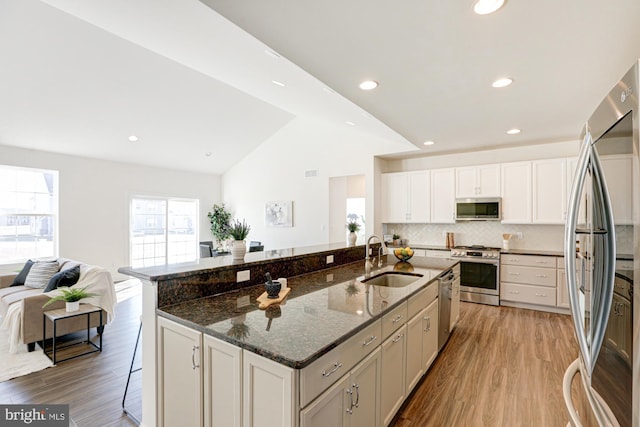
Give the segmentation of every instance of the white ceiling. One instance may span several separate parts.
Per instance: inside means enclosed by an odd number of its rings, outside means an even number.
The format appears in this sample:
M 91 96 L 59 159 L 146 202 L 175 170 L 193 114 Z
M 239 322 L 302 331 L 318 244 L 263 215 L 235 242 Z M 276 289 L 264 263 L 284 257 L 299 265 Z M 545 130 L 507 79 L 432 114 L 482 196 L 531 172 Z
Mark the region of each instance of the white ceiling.
M 0 144 L 209 173 L 222 173 L 297 116 L 312 116 L 343 126 L 350 120 L 358 130 L 396 143 L 398 153 L 419 150 L 428 153 L 452 152 L 504 145 L 576 138 L 583 123 L 609 89 L 640 54 L 639 1 L 632 0 L 509 1 L 504 9 L 491 16 L 473 15 L 470 1 L 371 2 L 362 0 L 317 2 L 248 0 L 240 1 L 205 0 L 216 12 L 196 0 L 0 0 Z M 498 91 L 489 86 L 494 78 L 506 75 L 516 78 L 513 86 Z M 382 84 L 375 91 L 363 92 L 356 87 L 363 78 L 373 78 Z M 518 137 L 504 134 L 511 126 L 524 129 Z M 421 144 L 429 138 L 438 142 L 429 149 Z M 132 144 L 126 137 L 136 133 L 141 141 Z M 278 58 L 264 52 L 270 49 L 281 54 Z M 284 82 L 286 87 L 274 86 L 272 79 Z

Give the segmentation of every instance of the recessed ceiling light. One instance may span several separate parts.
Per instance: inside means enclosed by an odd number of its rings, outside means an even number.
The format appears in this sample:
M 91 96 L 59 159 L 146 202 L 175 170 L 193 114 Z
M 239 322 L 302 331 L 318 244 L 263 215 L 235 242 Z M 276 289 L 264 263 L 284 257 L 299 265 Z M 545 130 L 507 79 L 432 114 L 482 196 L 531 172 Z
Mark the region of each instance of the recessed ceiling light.
M 212 154 L 212 152 L 208 151 L 206 153 L 205 151 L 205 156 L 208 157 L 210 157 Z
M 515 128 L 508 130 L 506 133 L 510 135 L 515 135 L 521 133 L 521 130 L 516 128 Z
M 506 87 L 512 84 L 514 79 L 507 77 L 503 78 L 500 78 L 496 80 L 491 85 L 495 88 L 501 88 Z
M 129 141 L 132 142 L 136 142 L 140 139 L 135 135 L 130 135 L 128 138 Z
M 272 80 L 272 82 L 273 84 L 278 86 L 283 87 L 285 86 L 285 84 L 281 82 L 276 80 Z
M 365 80 L 359 84 L 359 88 L 363 90 L 371 90 L 377 88 L 379 84 L 378 83 L 378 82 L 371 80 Z
M 344 122 L 348 125 L 353 126 L 357 125 L 355 123 L 350 121 L 348 121 Z
M 477 0 L 474 5 L 474 11 L 476 14 L 483 15 L 490 14 L 500 9 L 504 4 L 506 0 Z
M 434 141 L 428 140 L 430 141 L 425 141 L 423 144 L 423 145 L 428 146 L 434 145 L 435 143 Z

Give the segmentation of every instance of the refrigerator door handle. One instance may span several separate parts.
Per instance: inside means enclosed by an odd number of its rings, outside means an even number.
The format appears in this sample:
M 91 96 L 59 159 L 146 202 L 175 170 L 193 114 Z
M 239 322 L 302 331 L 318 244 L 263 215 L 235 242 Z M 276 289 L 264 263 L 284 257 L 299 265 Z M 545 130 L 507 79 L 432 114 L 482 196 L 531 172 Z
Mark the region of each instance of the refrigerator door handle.
M 604 239 L 602 259 L 594 258 L 594 277 L 602 280 L 593 280 L 592 301 L 591 343 L 591 360 L 589 366 L 589 376 L 593 373 L 596 361 L 604 340 L 612 303 L 615 277 L 616 250 L 615 229 L 611 200 L 598 154 L 594 149 L 591 158 L 592 170 L 595 178 L 595 182 L 599 187 L 601 199 L 601 205 L 594 202 L 594 206 L 600 205 L 602 218 L 604 233 L 599 235 L 597 239 Z
M 565 269 L 571 312 L 579 348 L 585 362 L 591 367 L 591 353 L 589 347 L 589 340 L 586 333 L 584 323 L 584 307 L 581 307 L 578 285 L 576 274 L 576 234 L 580 204 L 580 200 L 586 177 L 592 148 L 592 140 L 590 132 L 587 130 L 585 136 L 577 162 L 575 176 L 570 194 L 566 224 L 565 229 Z M 584 280 L 579 284 L 584 287 Z

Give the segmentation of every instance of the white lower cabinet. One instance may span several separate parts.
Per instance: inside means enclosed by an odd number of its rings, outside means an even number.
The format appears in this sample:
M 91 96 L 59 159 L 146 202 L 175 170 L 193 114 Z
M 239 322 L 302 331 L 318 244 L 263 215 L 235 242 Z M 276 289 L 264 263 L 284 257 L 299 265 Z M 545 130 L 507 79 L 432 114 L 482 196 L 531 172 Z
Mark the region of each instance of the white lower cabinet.
M 385 427 L 391 422 L 395 414 L 405 400 L 406 394 L 405 372 L 406 360 L 407 325 L 405 324 L 395 332 L 382 344 L 381 349 L 382 368 L 381 369 L 381 385 L 380 410 L 382 423 Z
M 300 427 L 350 426 L 374 427 L 379 426 L 380 370 L 380 349 L 379 347 L 313 402 L 300 412 Z
M 297 394 L 295 370 L 276 362 L 246 350 L 243 354 L 243 425 L 249 427 L 295 427 Z
M 436 299 L 426 308 L 412 318 L 407 324 L 407 341 L 406 364 L 405 372 L 406 378 L 405 382 L 407 387 L 406 395 L 408 395 L 427 371 L 437 355 L 438 351 L 438 300 Z
M 242 423 L 242 350 L 238 347 L 206 335 L 203 336 L 204 419 L 204 426 L 209 427 L 240 427 Z
M 201 359 L 202 333 L 163 318 L 158 318 L 157 328 L 158 336 L 158 349 L 157 358 L 158 380 L 157 421 L 159 426 L 203 426 L 203 379 Z

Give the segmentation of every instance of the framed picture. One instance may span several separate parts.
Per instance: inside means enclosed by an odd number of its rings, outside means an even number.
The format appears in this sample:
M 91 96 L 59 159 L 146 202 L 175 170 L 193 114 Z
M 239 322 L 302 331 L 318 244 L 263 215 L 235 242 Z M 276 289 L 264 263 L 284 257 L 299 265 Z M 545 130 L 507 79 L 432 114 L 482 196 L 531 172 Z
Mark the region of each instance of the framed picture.
M 292 201 L 274 201 L 265 203 L 265 225 L 268 227 L 293 227 L 293 222 Z

